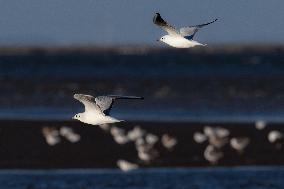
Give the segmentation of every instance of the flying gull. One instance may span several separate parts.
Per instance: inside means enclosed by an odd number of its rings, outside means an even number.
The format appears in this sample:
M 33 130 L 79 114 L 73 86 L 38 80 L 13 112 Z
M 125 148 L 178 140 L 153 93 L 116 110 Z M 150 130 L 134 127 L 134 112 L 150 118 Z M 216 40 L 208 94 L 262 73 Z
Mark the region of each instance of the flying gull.
M 99 125 L 103 124 L 119 122 L 123 121 L 124 120 L 119 120 L 109 115 L 110 111 L 115 100 L 120 99 L 143 99 L 143 97 L 129 96 L 111 95 L 94 97 L 90 95 L 80 94 L 75 94 L 74 97 L 76 99 L 85 105 L 85 112 L 76 114 L 73 118 L 85 123 L 93 125 Z
M 217 19 L 207 23 L 193 26 L 183 27 L 179 29 L 179 31 L 169 24 L 163 19 L 159 13 L 156 13 L 156 14 L 153 19 L 154 24 L 155 24 L 160 27 L 168 33 L 168 35 L 165 35 L 161 37 L 158 41 L 164 42 L 165 43 L 173 47 L 178 48 L 188 48 L 196 46 L 206 46 L 206 44 L 202 44 L 194 40 L 193 41 L 194 36 L 201 28 L 210 24 L 214 23 Z

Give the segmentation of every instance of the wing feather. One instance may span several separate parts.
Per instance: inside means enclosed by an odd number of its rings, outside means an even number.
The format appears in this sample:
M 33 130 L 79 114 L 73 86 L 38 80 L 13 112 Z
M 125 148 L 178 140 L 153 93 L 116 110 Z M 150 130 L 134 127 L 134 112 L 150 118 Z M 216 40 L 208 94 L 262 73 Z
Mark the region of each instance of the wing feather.
M 91 111 L 95 111 L 99 113 L 103 113 L 102 112 L 98 106 L 97 105 L 95 101 L 95 98 L 94 97 L 90 95 L 80 94 L 75 94 L 74 97 L 76 99 L 82 103 L 85 107 L 85 111 L 87 112 Z
M 172 26 L 165 21 L 160 15 L 159 13 L 156 13 L 153 19 L 154 24 L 155 24 L 160 27 L 164 30 L 170 35 L 179 35 L 178 31 Z
M 216 19 L 210 22 L 198 25 L 185 27 L 181 28 L 180 29 L 180 34 L 187 39 L 191 40 L 198 31 L 200 29 L 203 27 L 213 23 L 217 21 L 219 19 Z
M 111 109 L 113 104 L 116 99 L 143 99 L 143 97 L 132 96 L 128 96 L 112 95 L 109 95 L 105 96 L 99 96 L 95 98 L 95 101 L 97 105 L 100 109 L 105 115 L 109 115 Z

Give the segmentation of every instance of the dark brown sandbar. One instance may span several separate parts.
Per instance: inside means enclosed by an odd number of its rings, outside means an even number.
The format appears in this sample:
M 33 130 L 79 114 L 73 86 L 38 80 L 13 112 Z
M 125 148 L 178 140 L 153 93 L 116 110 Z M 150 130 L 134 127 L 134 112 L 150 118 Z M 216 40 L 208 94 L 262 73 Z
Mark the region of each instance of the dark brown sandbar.
M 139 163 L 136 150 L 133 143 L 124 145 L 119 145 L 114 142 L 110 134 L 95 126 L 90 126 L 73 121 L 0 121 L 0 167 L 3 168 L 99 168 L 109 168 L 116 167 L 116 161 L 119 159 L 124 159 Z M 153 133 L 159 136 L 165 133 L 175 136 L 178 140 L 178 144 L 173 151 L 169 152 L 164 149 L 157 147 L 160 152 L 160 158 L 147 165 L 142 165 L 145 167 L 172 167 L 207 166 L 211 165 L 203 158 L 203 152 L 207 144 L 198 144 L 193 141 L 193 133 L 196 131 L 201 131 L 205 125 L 216 126 L 220 126 L 230 130 L 232 136 L 246 136 L 251 138 L 251 142 L 241 156 L 227 145 L 223 148 L 224 154 L 224 158 L 216 165 L 221 166 L 250 165 L 284 165 L 284 156 L 283 149 L 276 149 L 275 145 L 270 144 L 267 139 L 267 135 L 270 130 L 277 129 L 284 132 L 284 127 L 280 124 L 273 124 L 260 131 L 254 128 L 254 124 L 240 124 L 226 123 L 220 124 L 212 123 L 173 123 L 151 122 L 125 122 L 116 125 L 128 130 L 137 125 L 149 132 Z M 81 135 L 81 141 L 77 143 L 73 144 L 62 138 L 62 142 L 54 146 L 48 146 L 45 141 L 41 131 L 44 126 L 54 127 L 69 126 Z

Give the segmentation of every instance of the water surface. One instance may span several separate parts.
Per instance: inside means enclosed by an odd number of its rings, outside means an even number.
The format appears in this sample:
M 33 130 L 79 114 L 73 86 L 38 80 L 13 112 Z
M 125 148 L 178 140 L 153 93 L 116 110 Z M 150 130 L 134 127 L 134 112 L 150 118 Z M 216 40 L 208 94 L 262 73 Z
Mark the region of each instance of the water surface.
M 181 168 L 171 169 L 143 169 L 136 171 L 125 173 L 115 169 L 95 170 L 4 170 L 0 171 L 0 179 L 1 189 L 30 189 L 34 188 L 39 189 L 102 189 L 115 189 L 119 188 L 132 189 L 182 189 L 186 188 L 193 189 L 250 189 L 262 189 L 273 188 L 277 189 L 283 188 L 284 180 L 284 167 L 244 167 L 226 168 L 201 168 L 185 169 Z

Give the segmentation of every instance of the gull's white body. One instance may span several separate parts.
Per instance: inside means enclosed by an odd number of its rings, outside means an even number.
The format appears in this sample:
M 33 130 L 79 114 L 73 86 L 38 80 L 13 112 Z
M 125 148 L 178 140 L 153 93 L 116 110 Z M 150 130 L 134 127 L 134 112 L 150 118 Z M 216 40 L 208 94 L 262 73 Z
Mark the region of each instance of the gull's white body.
M 81 119 L 78 119 L 82 122 L 87 123 L 85 124 L 97 125 L 106 124 L 115 123 L 123 121 L 124 120 L 119 120 L 113 117 L 104 115 L 105 114 L 100 114 L 95 111 L 94 112 L 90 111 L 91 112 L 87 112 L 81 113 Z
M 177 35 L 177 36 L 166 35 L 164 36 L 159 40 L 173 47 L 178 48 L 190 48 L 196 46 L 207 46 L 204 44 L 202 44 L 198 42 L 193 40 L 189 40 L 181 36 Z
M 114 123 L 123 121 L 124 120 L 119 120 L 115 118 L 110 116 L 109 113 L 111 109 L 112 105 L 116 99 L 143 99 L 143 97 L 127 96 L 111 95 L 94 97 L 90 95 L 78 94 L 74 94 L 74 98 L 84 104 L 85 108 L 85 112 L 76 114 L 73 118 L 85 123 L 93 125 L 98 125 Z

